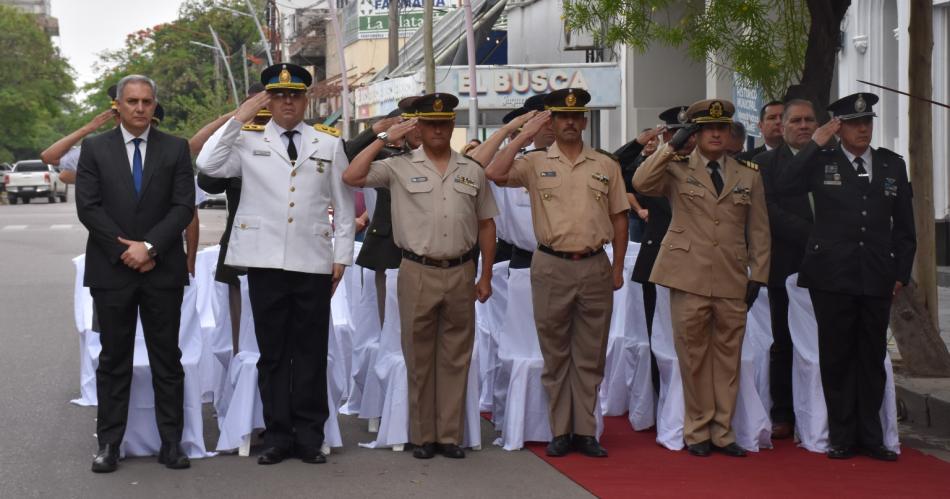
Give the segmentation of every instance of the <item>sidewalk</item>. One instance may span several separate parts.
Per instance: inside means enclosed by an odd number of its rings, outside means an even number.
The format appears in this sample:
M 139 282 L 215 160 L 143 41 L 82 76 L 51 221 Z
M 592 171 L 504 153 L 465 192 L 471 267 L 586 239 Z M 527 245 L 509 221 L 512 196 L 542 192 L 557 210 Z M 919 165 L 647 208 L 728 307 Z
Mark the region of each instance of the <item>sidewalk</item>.
M 931 446 L 937 449 L 934 453 L 946 460 L 950 457 L 950 378 L 912 378 L 899 374 L 895 374 L 899 418 L 901 418 L 901 427 L 902 439 L 917 447 L 919 442 L 926 446 Z M 938 272 L 938 299 L 940 308 L 939 319 L 943 339 L 950 349 L 950 269 L 943 267 Z M 900 356 L 893 338 L 889 338 L 889 350 L 893 359 L 898 360 Z

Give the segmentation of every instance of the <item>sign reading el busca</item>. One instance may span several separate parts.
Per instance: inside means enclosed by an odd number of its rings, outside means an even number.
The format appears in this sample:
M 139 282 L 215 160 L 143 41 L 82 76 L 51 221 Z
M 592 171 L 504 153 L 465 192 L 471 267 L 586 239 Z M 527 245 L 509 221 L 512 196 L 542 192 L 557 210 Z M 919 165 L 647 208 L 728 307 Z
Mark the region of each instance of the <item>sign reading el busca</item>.
M 587 89 L 593 97 L 588 107 L 596 108 L 614 108 L 620 106 L 620 71 L 615 63 L 597 63 L 593 64 L 565 65 L 481 66 L 476 71 L 479 109 L 513 109 L 521 106 L 526 99 L 534 95 L 570 87 Z M 458 95 L 461 109 L 467 107 L 472 86 L 467 67 L 440 67 L 436 69 L 437 89 Z

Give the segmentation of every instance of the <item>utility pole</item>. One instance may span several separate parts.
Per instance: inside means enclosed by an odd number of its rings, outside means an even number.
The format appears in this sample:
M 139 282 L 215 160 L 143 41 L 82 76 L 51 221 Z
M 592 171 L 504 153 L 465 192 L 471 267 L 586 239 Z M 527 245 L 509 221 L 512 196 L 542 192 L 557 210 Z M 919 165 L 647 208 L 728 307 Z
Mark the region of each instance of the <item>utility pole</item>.
M 341 23 L 340 19 L 337 15 L 336 0 L 328 0 L 328 3 L 331 16 L 331 22 L 333 34 L 337 40 L 338 52 L 338 57 L 341 74 L 341 103 L 343 124 L 342 129 L 342 135 L 344 139 L 349 139 L 349 134 L 350 122 L 348 74 L 344 53 L 344 42 L 340 25 Z
M 433 0 L 424 0 L 424 42 L 425 93 L 435 93 L 435 64 L 434 59 L 433 36 L 434 4 Z
M 244 95 L 247 96 L 249 91 L 249 79 L 247 63 L 247 56 L 246 45 L 242 44 L 241 50 L 242 62 L 243 73 L 244 79 L 244 88 L 245 92 Z
M 231 70 L 229 57 L 224 52 L 217 35 L 212 26 L 209 24 L 209 30 L 213 38 L 215 47 L 220 54 L 223 60 L 224 66 L 226 70 L 231 87 L 235 105 L 238 105 L 241 101 L 238 94 L 234 78 Z
M 470 141 L 478 138 L 478 98 L 476 61 L 476 49 L 471 0 L 463 0 L 465 12 L 466 38 L 468 66 L 470 83 L 469 88 L 469 106 L 468 119 L 469 125 L 468 138 Z
M 390 0 L 388 8 L 388 63 L 388 70 L 390 73 L 399 65 L 399 39 L 400 29 L 399 6 L 399 0 Z

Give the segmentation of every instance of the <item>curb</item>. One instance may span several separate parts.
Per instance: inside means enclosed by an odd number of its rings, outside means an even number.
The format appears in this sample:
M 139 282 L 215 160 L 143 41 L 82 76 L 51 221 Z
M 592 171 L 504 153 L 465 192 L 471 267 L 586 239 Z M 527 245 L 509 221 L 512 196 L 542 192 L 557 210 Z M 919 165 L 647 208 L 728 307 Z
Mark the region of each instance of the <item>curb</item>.
M 926 429 L 929 433 L 943 437 L 950 437 L 950 378 L 911 378 L 895 375 L 895 384 L 899 418 L 907 424 L 919 429 Z

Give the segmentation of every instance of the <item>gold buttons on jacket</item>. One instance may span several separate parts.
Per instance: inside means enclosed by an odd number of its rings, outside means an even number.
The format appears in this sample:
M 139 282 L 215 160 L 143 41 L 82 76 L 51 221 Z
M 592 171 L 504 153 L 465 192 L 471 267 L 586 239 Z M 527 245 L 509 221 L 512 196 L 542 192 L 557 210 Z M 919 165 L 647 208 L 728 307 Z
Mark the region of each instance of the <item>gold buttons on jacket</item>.
M 719 225 L 720 224 L 720 220 L 719 219 L 715 219 L 714 222 L 715 225 Z
M 239 227 L 242 229 L 246 229 L 246 225 L 247 224 L 241 223 Z
M 295 192 L 295 187 L 293 186 L 290 187 L 290 192 Z
M 295 203 L 294 202 L 290 202 L 289 205 L 291 208 L 295 206 Z
M 291 177 L 295 177 L 297 173 L 296 170 L 295 170 L 291 172 Z
M 292 223 L 293 222 L 293 218 L 291 217 L 289 218 L 288 219 L 288 223 Z

